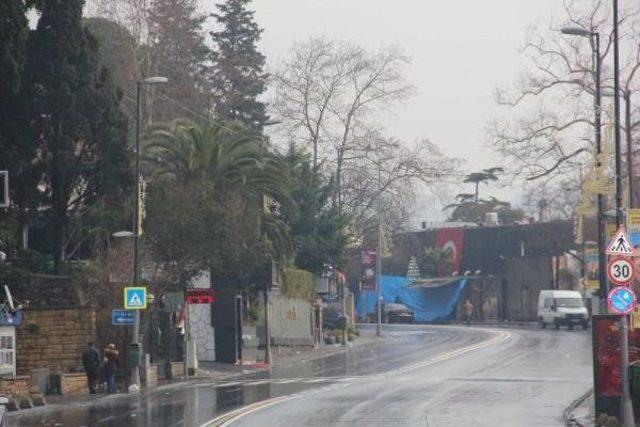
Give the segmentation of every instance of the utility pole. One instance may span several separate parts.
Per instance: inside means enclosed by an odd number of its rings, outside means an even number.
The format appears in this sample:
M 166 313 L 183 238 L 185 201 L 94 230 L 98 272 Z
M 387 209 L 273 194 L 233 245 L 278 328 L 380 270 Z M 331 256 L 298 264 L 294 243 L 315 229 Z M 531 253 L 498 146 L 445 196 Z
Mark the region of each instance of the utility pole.
M 382 334 L 382 305 L 381 284 L 382 262 L 382 203 L 381 164 L 382 162 L 379 155 L 377 164 L 378 168 L 378 247 L 376 259 L 376 275 L 377 321 L 376 334 L 379 338 Z
M 621 163 L 620 100 L 620 59 L 619 46 L 620 42 L 619 35 L 619 13 L 618 0 L 613 0 L 614 75 L 615 141 L 615 163 L 616 185 L 616 225 L 618 229 L 622 226 L 622 167 Z M 633 408 L 630 397 L 628 364 L 629 366 L 628 341 L 628 316 L 621 316 L 620 323 L 621 373 L 621 384 L 622 388 L 621 393 L 620 418 L 622 419 L 623 427 L 635 427 L 635 422 Z
M 628 183 L 628 204 L 629 208 L 635 208 L 634 194 L 633 190 L 634 186 L 633 180 L 634 176 L 633 167 L 633 153 L 632 140 L 631 117 L 631 90 L 627 89 L 624 94 L 625 104 L 625 127 L 627 150 L 627 161 Z
M 140 162 L 140 135 L 141 131 L 140 126 L 142 112 L 141 104 L 142 90 L 145 85 L 149 85 L 166 83 L 168 79 L 164 77 L 151 77 L 137 82 L 136 126 L 135 151 L 135 175 L 136 179 L 135 188 L 135 205 L 133 227 L 134 250 L 133 269 L 133 286 L 138 288 L 140 281 L 139 243 L 141 231 L 140 223 L 141 219 L 140 205 L 141 189 Z M 139 390 L 141 382 L 140 379 L 140 344 L 139 340 L 140 328 L 140 310 L 134 310 L 134 321 L 130 347 L 130 351 L 134 352 L 138 357 L 132 358 L 132 362 L 130 377 L 130 384 Z M 186 362 L 186 351 L 185 353 L 185 364 Z

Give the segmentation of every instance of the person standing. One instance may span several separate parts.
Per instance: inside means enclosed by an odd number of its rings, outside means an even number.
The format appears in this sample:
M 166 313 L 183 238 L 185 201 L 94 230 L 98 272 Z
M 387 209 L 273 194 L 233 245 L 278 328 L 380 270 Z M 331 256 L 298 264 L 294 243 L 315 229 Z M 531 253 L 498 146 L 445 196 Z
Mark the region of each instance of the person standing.
M 466 299 L 465 303 L 463 305 L 463 310 L 465 323 L 469 326 L 473 315 L 474 306 L 473 305 L 469 299 Z
M 88 388 L 90 394 L 96 394 L 96 384 L 98 376 L 98 371 L 100 363 L 100 355 L 98 350 L 92 342 L 88 342 L 88 348 L 82 353 L 82 362 L 87 378 Z
M 115 375 L 117 371 L 119 364 L 119 353 L 116 348 L 115 344 L 111 343 L 107 347 L 104 352 L 104 365 L 103 369 L 104 375 L 107 385 L 107 392 L 111 394 L 112 393 L 116 393 Z

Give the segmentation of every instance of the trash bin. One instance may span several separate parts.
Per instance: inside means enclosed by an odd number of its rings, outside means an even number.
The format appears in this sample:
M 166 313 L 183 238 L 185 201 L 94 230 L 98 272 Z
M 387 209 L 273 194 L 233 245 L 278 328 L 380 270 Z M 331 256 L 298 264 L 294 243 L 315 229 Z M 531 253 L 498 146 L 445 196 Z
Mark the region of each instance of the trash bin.
M 128 364 L 129 368 L 136 367 L 140 366 L 141 360 L 141 349 L 139 343 L 129 343 L 128 360 Z
M 39 394 L 43 395 L 47 394 L 49 377 L 49 368 L 38 368 L 32 370 L 33 383 L 36 389 Z
M 629 365 L 629 370 L 630 392 L 635 414 L 636 413 L 640 413 L 640 361 L 636 361 Z

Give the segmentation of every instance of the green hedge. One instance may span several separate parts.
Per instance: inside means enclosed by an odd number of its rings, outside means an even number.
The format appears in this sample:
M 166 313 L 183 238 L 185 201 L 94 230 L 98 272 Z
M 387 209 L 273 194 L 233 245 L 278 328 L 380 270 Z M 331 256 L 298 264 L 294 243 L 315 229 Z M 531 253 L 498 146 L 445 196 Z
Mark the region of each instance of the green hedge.
M 314 275 L 308 271 L 291 268 L 284 268 L 282 275 L 282 294 L 289 298 L 298 298 L 313 301 L 315 298 L 315 282 Z

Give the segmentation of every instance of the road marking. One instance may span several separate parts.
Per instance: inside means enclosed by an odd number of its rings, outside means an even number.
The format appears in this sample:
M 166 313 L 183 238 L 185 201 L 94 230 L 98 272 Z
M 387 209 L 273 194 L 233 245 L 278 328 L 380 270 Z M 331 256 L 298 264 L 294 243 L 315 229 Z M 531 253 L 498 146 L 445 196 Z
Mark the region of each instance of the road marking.
M 299 398 L 330 389 L 336 388 L 344 385 L 345 381 L 353 380 L 355 378 L 344 378 L 340 379 L 334 379 L 338 383 L 314 390 L 295 394 L 288 396 L 283 396 L 269 399 L 239 408 L 235 410 L 217 417 L 201 425 L 201 427 L 227 427 L 244 417 L 253 413 L 284 402 Z M 440 354 L 430 359 L 403 368 L 399 368 L 382 374 L 378 374 L 370 376 L 355 377 L 365 379 L 374 379 L 394 375 L 402 374 L 460 356 L 464 354 L 506 341 L 511 338 L 512 334 L 506 331 L 485 330 L 497 334 L 493 338 L 459 349 Z

